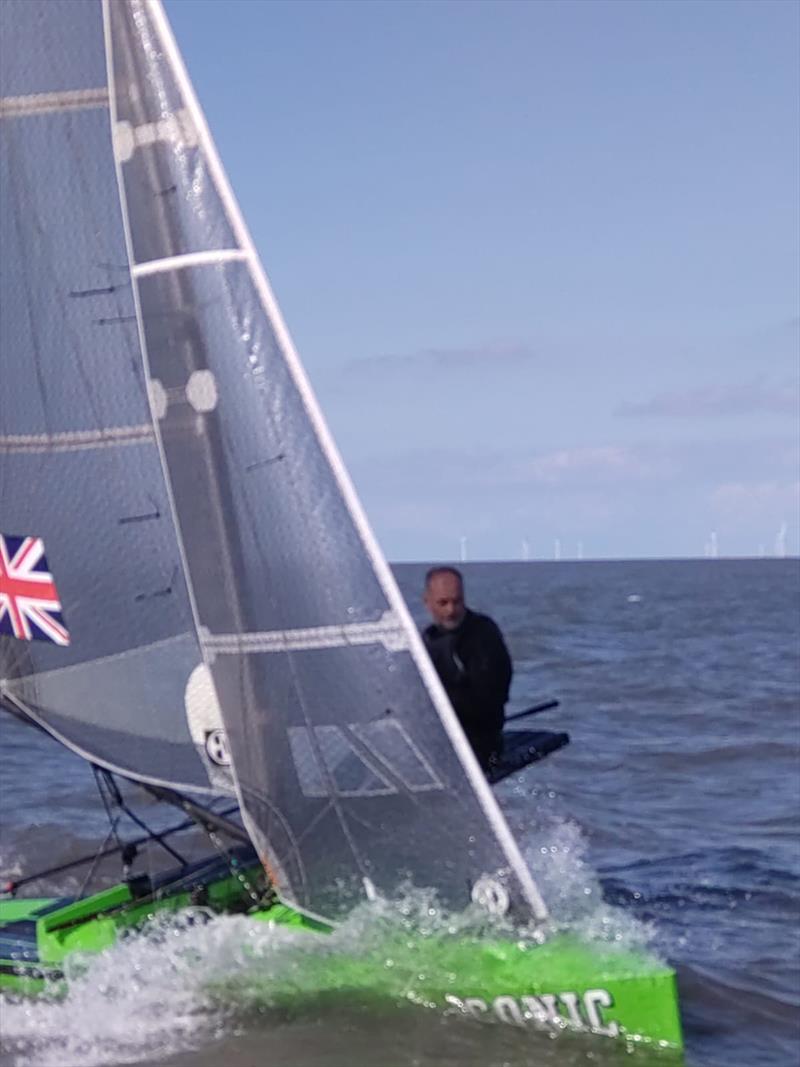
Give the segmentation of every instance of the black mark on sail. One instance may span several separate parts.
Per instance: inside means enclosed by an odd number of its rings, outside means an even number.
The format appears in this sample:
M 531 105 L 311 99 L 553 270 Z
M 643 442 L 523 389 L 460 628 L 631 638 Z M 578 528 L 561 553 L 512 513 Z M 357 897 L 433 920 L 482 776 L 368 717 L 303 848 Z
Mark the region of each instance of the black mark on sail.
M 170 584 L 163 588 L 149 593 L 141 593 L 135 596 L 134 601 L 140 603 L 148 600 L 166 597 L 173 593 L 173 589 L 177 575 L 177 566 L 173 571 Z
M 285 453 L 282 452 L 272 457 L 251 463 L 245 467 L 245 471 L 248 472 L 282 461 L 285 457 Z
M 151 506 L 151 510 L 145 513 L 122 517 L 118 521 L 119 525 L 123 525 L 151 520 L 156 520 L 161 518 L 161 513 L 157 501 L 151 494 L 147 494 L 147 499 Z M 174 570 L 172 578 L 172 582 L 174 582 L 175 574 Z
M 119 519 L 119 524 L 123 525 L 151 520 L 160 519 L 161 516 L 160 511 L 156 510 L 152 512 L 139 515 L 127 516 Z
M 393 714 L 393 709 L 389 707 L 384 709 L 383 714 L 378 714 L 367 720 L 364 725 L 368 726 L 381 723 L 385 720 L 385 717 Z
M 162 190 L 156 191 L 155 196 L 165 196 L 177 192 L 177 185 L 174 184 Z
M 67 294 L 72 298 L 82 298 L 98 296 L 110 295 L 117 291 L 118 286 L 113 285 L 109 286 L 77 291 L 71 291 Z
M 93 320 L 93 325 L 104 326 L 128 323 L 136 321 L 136 315 L 128 315 L 126 316 L 122 316 L 103 318 Z
M 150 593 L 145 593 L 137 594 L 134 599 L 135 602 L 140 603 L 152 599 L 165 597 L 171 595 L 173 591 L 171 585 L 164 588 Z

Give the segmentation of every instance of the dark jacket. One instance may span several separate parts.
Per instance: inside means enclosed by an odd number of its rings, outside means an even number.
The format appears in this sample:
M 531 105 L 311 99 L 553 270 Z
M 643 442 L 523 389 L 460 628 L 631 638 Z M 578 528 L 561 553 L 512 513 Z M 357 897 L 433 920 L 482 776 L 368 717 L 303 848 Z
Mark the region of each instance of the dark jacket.
M 457 629 L 448 631 L 434 624 L 428 626 L 423 632 L 424 643 L 464 730 L 472 742 L 479 735 L 497 735 L 502 729 L 504 718 L 504 706 L 508 699 L 513 670 L 511 660 L 499 628 L 492 619 L 487 616 L 467 610 L 464 618 Z

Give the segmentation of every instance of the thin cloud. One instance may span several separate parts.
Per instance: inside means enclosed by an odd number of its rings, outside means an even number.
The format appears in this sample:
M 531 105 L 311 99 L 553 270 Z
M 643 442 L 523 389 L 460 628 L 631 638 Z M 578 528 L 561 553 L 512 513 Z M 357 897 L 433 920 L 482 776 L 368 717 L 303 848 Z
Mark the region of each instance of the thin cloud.
M 586 447 L 560 450 L 532 458 L 519 472 L 534 482 L 549 485 L 582 483 L 598 481 L 628 481 L 651 477 L 655 474 L 653 463 L 646 460 L 629 447 L 611 446 Z
M 386 354 L 354 359 L 345 364 L 343 369 L 363 371 L 367 369 L 384 371 L 388 369 L 427 370 L 461 370 L 472 367 L 484 368 L 490 365 L 503 365 L 527 363 L 536 359 L 536 352 L 528 345 L 516 342 L 448 347 L 432 347 L 405 354 Z
M 662 392 L 644 402 L 625 402 L 616 409 L 613 414 L 626 417 L 712 417 L 766 413 L 797 416 L 800 411 L 800 387 L 797 383 L 789 382 L 779 385 L 767 385 L 761 382 L 753 382 L 745 385 L 711 386 L 682 391 Z
M 686 440 L 675 442 L 645 442 L 629 445 L 607 443 L 546 451 L 492 450 L 475 449 L 417 448 L 401 451 L 375 451 L 355 457 L 350 467 L 357 482 L 369 485 L 373 493 L 385 497 L 415 499 L 432 490 L 439 499 L 468 500 L 482 494 L 535 492 L 544 494 L 595 491 L 611 493 L 631 487 L 638 491 L 663 490 L 669 486 L 704 487 L 708 493 L 727 487 L 719 496 L 718 503 L 737 500 L 738 486 L 792 483 L 797 475 L 797 444 L 788 437 L 750 439 Z
M 759 515 L 779 515 L 796 516 L 800 507 L 800 481 L 763 480 L 746 482 L 742 481 L 728 482 L 717 487 L 711 495 L 711 504 L 713 509 L 724 516 Z
M 354 474 L 378 481 L 388 495 L 432 485 L 438 495 L 453 497 L 476 492 L 512 489 L 521 490 L 535 486 L 550 490 L 605 486 L 669 477 L 674 471 L 675 465 L 671 457 L 630 448 L 603 445 L 595 447 L 583 447 L 522 456 L 517 452 L 464 452 L 439 449 L 417 450 L 371 458 L 354 466 Z

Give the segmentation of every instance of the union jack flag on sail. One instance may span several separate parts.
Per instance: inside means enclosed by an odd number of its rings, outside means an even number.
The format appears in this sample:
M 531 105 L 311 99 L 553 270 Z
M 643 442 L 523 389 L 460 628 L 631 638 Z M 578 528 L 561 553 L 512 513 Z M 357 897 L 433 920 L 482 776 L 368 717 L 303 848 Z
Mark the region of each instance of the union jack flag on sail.
M 53 577 L 48 568 L 42 538 L 22 537 L 0 534 L 0 634 L 9 634 L 21 640 L 44 640 L 60 645 L 70 645 L 70 636 L 63 619 L 61 605 Z

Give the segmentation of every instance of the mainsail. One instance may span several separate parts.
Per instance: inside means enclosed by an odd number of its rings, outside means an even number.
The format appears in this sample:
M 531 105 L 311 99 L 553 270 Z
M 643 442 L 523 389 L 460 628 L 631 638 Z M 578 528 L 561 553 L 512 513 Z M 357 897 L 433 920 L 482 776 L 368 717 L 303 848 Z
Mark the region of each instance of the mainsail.
M 3 262 L 3 329 L 0 421 L 0 530 L 43 538 L 71 636 L 69 647 L 21 642 L 0 633 L 0 694 L 92 758 L 136 777 L 213 788 L 230 758 L 245 825 L 284 899 L 314 914 L 334 919 L 364 895 L 395 892 L 405 880 L 436 888 L 447 904 L 462 906 L 485 874 L 496 904 L 508 896 L 523 914 L 545 914 L 537 889 L 465 740 L 369 528 L 306 380 L 219 161 L 158 0 L 81 0 L 80 4 L 3 0 L 14 55 L 3 84 Z
M 147 398 L 112 150 L 102 12 L 93 0 L 66 4 L 3 0 L 0 10 L 0 536 L 40 539 L 59 596 L 70 645 L 16 639 L 0 629 L 0 699 L 31 716 L 74 748 L 101 764 L 141 779 L 211 790 L 204 754 L 192 738 L 183 702 L 187 678 L 201 660 Z M 8 610 L 15 588 L 2 600 Z

